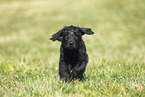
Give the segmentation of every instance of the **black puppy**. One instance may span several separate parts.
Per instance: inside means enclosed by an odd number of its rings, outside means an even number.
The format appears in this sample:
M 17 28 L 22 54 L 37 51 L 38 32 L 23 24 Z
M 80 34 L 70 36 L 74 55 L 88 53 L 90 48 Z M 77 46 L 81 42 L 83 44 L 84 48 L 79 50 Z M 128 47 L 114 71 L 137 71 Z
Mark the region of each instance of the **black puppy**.
M 60 53 L 59 67 L 59 71 L 60 79 L 67 82 L 74 80 L 72 79 L 77 79 L 82 80 L 83 78 L 83 74 L 86 68 L 86 67 L 88 60 L 88 56 L 86 52 L 86 49 L 85 44 L 82 38 L 82 35 L 86 34 L 91 35 L 95 33 L 89 28 L 83 28 L 74 26 L 70 25 L 72 26 L 66 26 L 62 29 L 60 30 L 52 36 L 51 40 L 53 41 L 57 40 L 61 42 Z

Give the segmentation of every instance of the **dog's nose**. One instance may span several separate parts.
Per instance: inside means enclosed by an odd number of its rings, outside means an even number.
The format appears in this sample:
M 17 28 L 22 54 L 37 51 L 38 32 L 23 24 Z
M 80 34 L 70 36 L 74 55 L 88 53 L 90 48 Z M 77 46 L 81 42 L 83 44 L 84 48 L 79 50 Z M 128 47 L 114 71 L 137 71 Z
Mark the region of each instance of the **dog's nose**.
M 72 41 L 71 40 L 70 45 L 73 45 L 75 43 Z

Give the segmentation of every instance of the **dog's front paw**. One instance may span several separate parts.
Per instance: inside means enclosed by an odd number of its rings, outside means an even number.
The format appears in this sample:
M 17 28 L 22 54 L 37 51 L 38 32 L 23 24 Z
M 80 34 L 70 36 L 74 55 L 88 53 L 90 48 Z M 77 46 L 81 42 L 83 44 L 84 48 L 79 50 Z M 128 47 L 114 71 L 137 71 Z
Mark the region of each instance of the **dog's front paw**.
M 62 74 L 64 75 L 60 75 L 60 79 L 64 82 L 70 82 L 71 80 L 71 76 L 67 74 Z

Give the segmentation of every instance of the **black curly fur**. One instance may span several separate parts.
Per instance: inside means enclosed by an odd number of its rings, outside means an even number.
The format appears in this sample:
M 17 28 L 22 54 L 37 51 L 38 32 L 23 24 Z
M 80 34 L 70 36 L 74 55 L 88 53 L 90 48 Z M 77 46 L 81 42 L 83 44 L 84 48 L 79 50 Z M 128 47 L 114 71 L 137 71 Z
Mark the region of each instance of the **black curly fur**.
M 85 44 L 82 38 L 82 35 L 86 34 L 91 35 L 95 33 L 89 28 L 83 28 L 74 26 L 70 25 L 72 26 L 66 26 L 62 29 L 60 30 L 52 36 L 51 40 L 53 41 L 57 40 L 61 42 L 60 53 L 59 67 L 59 71 L 60 79 L 62 79 L 64 81 L 68 82 L 73 80 L 76 79 L 82 80 L 84 78 L 83 75 L 86 68 L 86 66 L 88 62 L 88 56 L 86 52 L 86 49 Z

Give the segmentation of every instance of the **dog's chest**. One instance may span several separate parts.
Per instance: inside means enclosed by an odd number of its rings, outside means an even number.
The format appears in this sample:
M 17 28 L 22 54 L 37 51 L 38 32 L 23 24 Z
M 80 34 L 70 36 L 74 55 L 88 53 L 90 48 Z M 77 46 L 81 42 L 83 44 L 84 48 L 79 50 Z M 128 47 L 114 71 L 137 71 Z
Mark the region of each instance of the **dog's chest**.
M 79 51 L 77 50 L 64 50 L 64 61 L 72 65 L 73 65 L 77 64 L 78 60 L 79 55 L 78 57 Z

